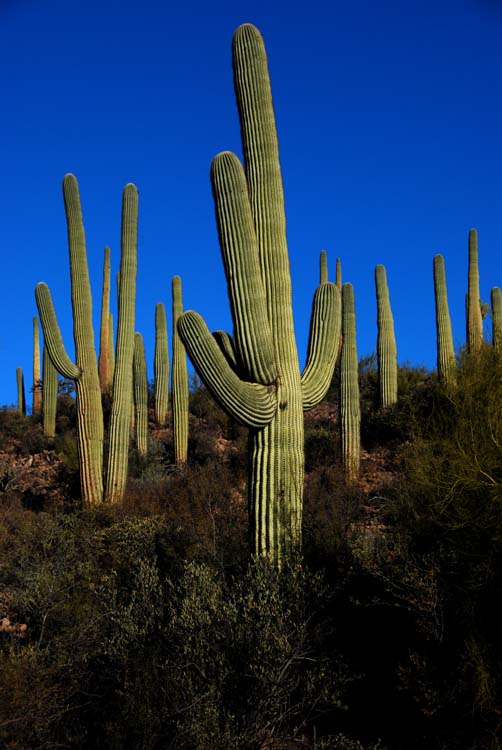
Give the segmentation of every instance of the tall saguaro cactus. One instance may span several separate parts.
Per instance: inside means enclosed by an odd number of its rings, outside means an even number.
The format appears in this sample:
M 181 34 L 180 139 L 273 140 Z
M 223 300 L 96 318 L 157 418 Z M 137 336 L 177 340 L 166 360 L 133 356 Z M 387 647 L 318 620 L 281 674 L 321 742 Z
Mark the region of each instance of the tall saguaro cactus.
M 234 82 L 240 118 L 245 167 L 245 174 L 237 157 L 227 151 L 213 159 L 211 174 L 221 248 L 226 275 L 234 327 L 233 343 L 236 365 L 232 366 L 198 314 L 190 311 L 180 317 L 178 330 L 197 371 L 214 396 L 228 413 L 249 427 L 249 492 L 252 545 L 255 553 L 268 555 L 276 564 L 301 540 L 304 452 L 303 410 L 313 407 L 323 398 L 330 384 L 338 346 L 340 318 L 339 292 L 334 284 L 320 283 L 314 298 L 307 365 L 301 375 L 293 327 L 291 282 L 287 249 L 283 191 L 277 139 L 265 48 L 260 34 L 254 26 L 247 23 L 236 30 L 233 41 Z
M 479 282 L 478 247 L 478 235 L 475 229 L 469 230 L 468 249 L 468 281 L 467 304 L 467 329 L 466 333 L 467 341 L 467 348 L 469 353 L 476 353 L 481 349 L 483 341 L 483 324 L 481 306 Z
M 39 412 L 41 408 L 42 398 L 42 388 L 40 366 L 40 341 L 38 317 L 33 317 L 33 390 L 32 413 L 35 414 Z
M 177 330 L 177 323 L 183 312 L 182 285 L 180 276 L 174 276 L 172 280 L 173 332 L 172 397 L 173 435 L 175 463 L 179 465 L 186 463 L 188 450 L 189 402 L 188 375 L 185 348 Z
M 160 426 L 164 426 L 167 421 L 169 406 L 169 361 L 167 328 L 165 308 L 162 303 L 157 303 L 155 310 L 155 339 L 154 372 L 155 410 L 155 417 L 156 421 Z
M 446 384 L 452 384 L 455 380 L 456 364 L 456 360 L 453 341 L 451 320 L 449 311 L 446 279 L 444 259 L 442 255 L 438 254 L 434 256 L 433 265 L 436 317 L 437 351 L 437 368 L 439 380 Z
M 377 302 L 377 324 L 378 328 L 377 351 L 380 393 L 380 406 L 386 408 L 397 401 L 397 350 L 394 329 L 394 322 L 391 307 L 385 267 L 378 264 L 375 269 L 375 278 Z
M 357 478 L 359 472 L 360 454 L 360 421 L 361 423 L 359 384 L 358 379 L 358 361 L 354 297 L 353 287 L 349 282 L 342 286 L 342 337 L 343 343 L 341 353 L 340 378 L 340 409 L 342 460 L 347 479 L 351 481 Z
M 111 386 L 112 378 L 110 371 L 110 354 L 109 349 L 112 344 L 110 341 L 110 327 L 109 323 L 110 309 L 110 278 L 111 272 L 110 253 L 110 249 L 107 245 L 104 249 L 102 296 L 100 330 L 100 350 L 98 368 L 100 384 L 103 393 Z
M 37 285 L 35 294 L 44 334 L 45 343 L 54 366 L 64 377 L 75 380 L 76 395 L 78 446 L 82 500 L 88 504 L 101 502 L 103 497 L 102 463 L 104 430 L 100 388 L 92 322 L 92 303 L 87 261 L 85 238 L 79 192 L 76 178 L 68 173 L 63 179 L 63 191 L 68 229 L 68 240 L 70 257 L 71 291 L 76 362 L 72 362 L 66 352 L 56 317 L 49 288 L 43 282 Z
M 502 293 L 500 287 L 494 287 L 491 291 L 491 306 L 492 328 L 492 341 L 495 352 L 502 353 Z
M 140 455 L 146 455 L 148 451 L 148 393 L 147 370 L 143 338 L 140 333 L 135 333 L 134 342 L 133 371 L 135 417 L 136 447 Z
M 119 314 L 112 398 L 112 406 L 109 433 L 110 450 L 108 456 L 107 479 L 105 498 L 107 502 L 117 503 L 122 501 L 126 487 L 130 436 L 130 423 L 133 406 L 133 369 L 137 258 L 138 192 L 134 185 L 129 184 L 124 188 L 122 203 L 121 258 L 119 282 Z

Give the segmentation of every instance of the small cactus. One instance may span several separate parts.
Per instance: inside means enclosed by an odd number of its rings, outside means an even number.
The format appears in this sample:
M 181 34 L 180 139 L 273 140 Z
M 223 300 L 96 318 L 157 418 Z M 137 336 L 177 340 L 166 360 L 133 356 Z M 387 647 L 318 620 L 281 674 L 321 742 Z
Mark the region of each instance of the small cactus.
M 165 308 L 162 303 L 157 303 L 155 310 L 155 342 L 154 365 L 155 416 L 156 421 L 159 426 L 164 426 L 167 422 L 169 406 L 169 361 L 167 328 Z
M 437 351 L 437 370 L 440 381 L 447 385 L 454 383 L 456 376 L 456 360 L 453 342 L 452 329 L 448 303 L 447 288 L 444 259 L 442 255 L 438 254 L 434 256 L 433 265 L 436 317 Z
M 26 406 L 25 391 L 23 371 L 22 368 L 16 368 L 17 394 L 17 411 L 21 414 L 26 414 Z
M 176 464 L 181 465 L 186 463 L 188 451 L 189 401 L 188 376 L 185 348 L 178 332 L 177 325 L 179 319 L 183 313 L 182 285 L 180 276 L 173 276 L 172 283 L 173 327 L 172 345 L 173 349 L 172 382 L 172 406 L 174 454 Z
M 475 229 L 469 230 L 468 249 L 468 288 L 466 306 L 467 319 L 466 326 L 467 349 L 470 354 L 474 354 L 480 351 L 483 343 L 483 321 L 480 297 L 478 256 L 478 235 Z
M 349 481 L 355 480 L 359 474 L 360 452 L 360 401 L 358 375 L 358 361 L 354 297 L 353 286 L 349 283 L 345 283 L 342 288 L 342 345 L 340 369 L 340 415 L 342 460 L 346 476 Z
M 385 408 L 397 402 L 397 352 L 394 328 L 394 324 L 390 301 L 385 266 L 377 265 L 375 269 L 375 278 L 377 301 L 377 324 L 378 328 L 377 351 L 380 394 L 380 406 Z
M 491 305 L 492 327 L 492 341 L 494 349 L 498 353 L 502 353 L 502 295 L 500 287 L 494 287 L 491 291 Z
M 40 369 L 40 341 L 38 317 L 33 317 L 33 390 L 32 413 L 36 414 L 40 412 L 42 400 L 42 387 Z

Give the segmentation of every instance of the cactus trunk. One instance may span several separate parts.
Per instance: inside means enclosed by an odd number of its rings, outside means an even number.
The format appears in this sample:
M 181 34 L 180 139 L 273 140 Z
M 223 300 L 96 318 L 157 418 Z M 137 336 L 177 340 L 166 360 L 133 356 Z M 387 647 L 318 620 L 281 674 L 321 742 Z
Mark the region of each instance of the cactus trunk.
M 51 360 L 46 346 L 44 346 L 43 353 L 43 368 L 42 391 L 43 430 L 46 437 L 54 437 L 56 433 L 57 397 L 58 393 L 58 373 Z
M 443 256 L 438 254 L 434 258 L 433 264 L 434 280 L 436 315 L 437 353 L 437 370 L 439 379 L 446 385 L 451 384 L 455 381 L 456 369 L 456 360 L 453 342 L 452 329 L 448 303 L 446 278 L 444 261 Z
M 22 368 L 17 368 L 16 371 L 17 393 L 17 411 L 21 414 L 26 414 L 26 406 L 25 391 L 23 371 Z
M 110 249 L 107 245 L 104 250 L 102 297 L 100 331 L 100 350 L 98 368 L 100 384 L 102 392 L 107 391 L 112 383 L 112 379 L 110 373 L 110 355 L 109 351 L 110 343 L 110 327 L 109 323 L 110 307 L 110 276 L 111 272 L 110 257 Z
M 42 400 L 42 388 L 40 368 L 40 342 L 38 318 L 35 316 L 33 319 L 33 390 L 32 413 L 36 414 L 40 412 Z
M 469 233 L 468 246 L 468 281 L 467 304 L 467 328 L 466 335 L 468 352 L 472 354 L 480 351 L 483 341 L 483 325 L 481 307 L 479 283 L 478 246 L 478 237 L 476 229 L 471 229 Z
M 181 279 L 178 275 L 172 278 L 173 331 L 172 400 L 173 430 L 174 456 L 176 464 L 181 465 L 186 463 L 188 452 L 189 399 L 187 362 L 185 348 L 177 330 L 177 323 L 183 312 L 182 289 Z
M 358 355 L 357 351 L 354 294 L 352 285 L 346 282 L 342 289 L 342 336 L 343 344 L 341 353 L 340 376 L 340 413 L 342 460 L 346 476 L 349 481 L 355 480 L 359 474 L 360 452 L 360 402 L 358 376 Z
M 491 306 L 492 328 L 492 341 L 494 349 L 497 353 L 502 353 L 502 293 L 500 288 L 494 287 L 491 291 Z
M 148 451 L 148 390 L 147 371 L 143 338 L 140 333 L 135 333 L 134 342 L 134 349 L 133 366 L 135 421 L 136 446 L 139 454 L 145 456 Z
M 375 269 L 375 278 L 377 301 L 377 323 L 378 329 L 377 352 L 380 394 L 380 406 L 386 408 L 397 401 L 397 351 L 394 330 L 394 325 L 387 282 L 386 271 L 384 265 L 378 265 Z
M 163 303 L 157 303 L 155 311 L 155 344 L 154 367 L 155 409 L 155 417 L 156 421 L 159 426 L 164 426 L 167 422 L 169 406 L 169 360 L 166 315 Z

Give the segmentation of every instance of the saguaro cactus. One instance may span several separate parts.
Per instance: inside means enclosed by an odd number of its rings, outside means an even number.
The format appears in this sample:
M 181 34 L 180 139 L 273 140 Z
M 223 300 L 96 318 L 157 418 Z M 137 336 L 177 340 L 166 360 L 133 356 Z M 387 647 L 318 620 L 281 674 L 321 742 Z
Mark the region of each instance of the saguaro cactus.
M 137 258 L 138 191 L 134 185 L 128 184 L 123 190 L 122 209 L 121 257 L 119 284 L 119 314 L 113 386 L 112 405 L 109 433 L 110 450 L 108 456 L 107 479 L 105 498 L 107 502 L 117 503 L 123 500 L 127 479 L 131 413 L 133 409 L 133 369 Z
M 82 499 L 86 504 L 102 502 L 103 492 L 102 469 L 103 443 L 103 416 L 92 320 L 92 304 L 86 253 L 85 238 L 79 192 L 76 178 L 69 173 L 63 179 L 63 191 L 68 229 L 68 238 L 70 258 L 71 286 L 76 362 L 72 362 L 66 353 L 57 321 L 49 288 L 43 282 L 37 285 L 35 294 L 44 334 L 45 343 L 54 366 L 64 377 L 75 380 L 76 390 L 78 445 Z
M 25 391 L 23 371 L 22 368 L 17 368 L 16 371 L 17 393 L 17 411 L 21 414 L 26 414 L 26 406 Z
M 183 312 L 182 285 L 180 276 L 173 276 L 172 283 L 173 327 L 173 337 L 172 341 L 173 351 L 172 382 L 172 406 L 174 454 L 176 464 L 181 465 L 187 461 L 188 444 L 189 406 L 188 374 L 185 348 L 177 330 L 177 323 Z
M 169 406 L 169 361 L 167 328 L 165 308 L 162 303 L 157 303 L 155 310 L 155 339 L 154 372 L 155 408 L 155 417 L 156 421 L 160 426 L 164 426 L 167 421 Z
M 43 353 L 42 401 L 43 421 L 43 427 L 44 435 L 48 437 L 54 437 L 56 433 L 57 397 L 58 393 L 58 373 L 51 360 L 48 353 L 47 346 L 44 346 Z
M 385 266 L 377 265 L 375 269 L 375 278 L 377 302 L 377 323 L 378 329 L 377 352 L 380 394 L 380 406 L 386 408 L 397 401 L 397 351 L 394 330 L 394 324 L 390 301 Z
M 483 324 L 481 306 L 479 283 L 478 244 L 478 235 L 475 229 L 469 230 L 468 249 L 468 281 L 467 304 L 467 330 L 466 334 L 467 342 L 467 348 L 469 353 L 476 353 L 481 349 L 483 341 Z
M 433 265 L 436 317 L 437 349 L 437 366 L 438 376 L 441 381 L 446 384 L 450 384 L 455 381 L 456 363 L 448 301 L 444 259 L 442 255 L 438 254 L 434 256 Z
M 100 350 L 98 368 L 100 384 L 103 393 L 110 388 L 112 381 L 112 377 L 110 373 L 110 355 L 109 348 L 111 344 L 110 339 L 110 327 L 109 323 L 110 309 L 110 277 L 111 273 L 110 254 L 110 249 L 107 245 L 104 250 L 103 279 L 100 330 Z
M 491 291 L 491 306 L 492 328 L 492 341 L 495 351 L 502 353 L 502 296 L 501 289 L 495 286 Z
M 34 414 L 38 413 L 41 409 L 42 397 L 42 385 L 40 377 L 40 342 L 38 318 L 36 315 L 33 319 L 33 389 L 32 412 Z
M 228 413 L 250 428 L 249 449 L 249 493 L 253 548 L 256 554 L 266 554 L 278 564 L 289 550 L 300 543 L 304 473 L 303 409 L 311 408 L 323 398 L 331 381 L 338 345 L 340 318 L 339 292 L 334 284 L 320 283 L 314 298 L 307 365 L 301 375 L 294 333 L 291 300 L 291 283 L 286 238 L 283 190 L 266 54 L 262 38 L 254 26 L 246 24 L 236 30 L 233 41 L 234 81 L 239 112 L 246 174 L 236 156 L 228 152 L 220 153 L 213 161 L 211 174 L 222 253 L 234 326 L 235 368 L 231 365 L 199 315 L 191 311 L 185 313 L 178 322 L 178 330 L 197 371 L 214 396 Z
M 358 358 L 357 347 L 354 296 L 353 287 L 349 282 L 342 286 L 342 337 L 343 343 L 341 353 L 340 378 L 340 410 L 342 461 L 347 479 L 351 481 L 357 478 L 359 472 L 360 454 L 360 400 L 358 376 Z
M 336 285 L 340 291 L 341 293 L 342 289 L 342 277 L 341 260 L 340 258 L 336 258 L 336 276 L 335 281 Z
M 143 338 L 140 333 L 135 333 L 134 342 L 133 372 L 134 392 L 135 422 L 136 444 L 139 455 L 146 455 L 148 451 L 148 392 L 147 371 Z

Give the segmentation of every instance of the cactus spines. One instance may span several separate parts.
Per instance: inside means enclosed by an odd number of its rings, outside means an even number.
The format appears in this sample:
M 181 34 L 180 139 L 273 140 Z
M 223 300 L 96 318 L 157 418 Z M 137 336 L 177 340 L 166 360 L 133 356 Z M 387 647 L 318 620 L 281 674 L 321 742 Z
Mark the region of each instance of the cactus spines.
M 358 361 L 354 297 L 353 286 L 349 283 L 345 283 L 342 288 L 342 345 L 340 369 L 340 412 L 342 460 L 346 476 L 349 481 L 355 480 L 359 472 L 360 454 L 360 401 L 358 375 Z
M 435 297 L 436 317 L 437 351 L 437 369 L 439 380 L 445 384 L 451 384 L 455 381 L 456 363 L 448 301 L 444 259 L 442 255 L 438 254 L 434 256 L 433 267 Z
M 22 368 L 17 368 L 16 371 L 17 393 L 17 411 L 21 414 L 26 415 L 26 403 L 25 394 L 24 377 Z
M 110 249 L 107 245 L 104 249 L 102 296 L 100 330 L 100 350 L 98 368 L 100 384 L 103 393 L 111 386 L 112 380 L 110 373 L 110 355 L 109 348 L 111 344 L 110 339 L 109 311 L 110 305 L 110 276 L 111 272 L 110 257 Z
M 492 327 L 492 341 L 495 352 L 502 353 L 502 293 L 500 287 L 494 287 L 491 291 L 491 305 Z
M 158 425 L 164 426 L 167 421 L 169 406 L 169 361 L 167 328 L 165 308 L 162 303 L 157 303 L 155 310 L 155 338 L 154 371 L 155 409 L 155 418 Z
M 32 413 L 35 414 L 39 412 L 41 408 L 42 396 L 42 388 L 40 368 L 40 342 L 38 318 L 36 315 L 33 319 L 33 390 Z
M 394 324 L 390 301 L 385 266 L 377 265 L 375 269 L 375 278 L 377 302 L 377 323 L 378 329 L 377 350 L 380 396 L 380 406 L 386 408 L 397 401 L 397 352 L 394 328 Z
M 134 340 L 133 372 L 134 392 L 135 422 L 136 444 L 139 455 L 146 455 L 148 451 L 148 390 L 147 371 L 143 338 L 140 333 L 135 333 Z
M 188 375 L 185 348 L 177 330 L 177 322 L 183 313 L 182 284 L 180 276 L 174 276 L 172 280 L 173 332 L 172 397 L 173 432 L 174 454 L 176 464 L 181 465 L 186 463 L 188 451 L 189 400 Z
M 43 353 L 42 401 L 43 421 L 43 432 L 46 437 L 54 437 L 56 433 L 56 420 L 57 406 L 58 384 L 58 373 L 51 360 L 46 346 L 44 346 Z
M 112 401 L 109 435 L 110 447 L 108 458 L 106 493 L 105 498 L 107 502 L 116 503 L 123 500 L 127 478 L 130 431 L 130 422 L 133 405 L 133 369 L 137 258 L 138 190 L 133 184 L 127 184 L 123 191 L 122 208 L 121 257 L 119 286 L 119 313 Z
M 331 358 L 321 356 L 316 341 L 311 341 L 309 359 L 304 375 L 300 374 L 291 307 L 291 284 L 286 238 L 283 190 L 266 54 L 261 35 L 253 25 L 245 24 L 236 30 L 233 41 L 234 82 L 239 111 L 246 175 L 235 155 L 228 152 L 221 153 L 213 161 L 211 174 L 222 255 L 225 268 L 234 327 L 233 339 L 237 369 L 233 369 L 215 338 L 211 335 L 200 316 L 190 311 L 180 317 L 178 330 L 199 375 L 226 410 L 250 428 L 249 447 L 249 499 L 252 545 L 255 554 L 266 555 L 278 566 L 291 548 L 300 544 L 304 463 L 303 442 L 303 390 L 322 398 L 326 393 L 317 383 L 329 383 L 334 367 L 338 336 L 332 347 L 334 354 Z M 315 324 L 310 329 L 325 342 L 333 338 L 337 317 L 339 326 L 339 293 L 334 284 L 322 283 L 314 302 Z
M 103 494 L 102 469 L 103 439 L 104 431 L 100 389 L 92 323 L 92 304 L 86 253 L 85 238 L 77 180 L 69 173 L 63 179 L 63 191 L 68 229 L 68 238 L 70 258 L 71 287 L 76 363 L 72 362 L 66 353 L 55 314 L 49 289 L 44 283 L 37 284 L 35 293 L 46 345 L 53 364 L 62 375 L 75 380 L 76 390 L 78 445 L 82 499 L 88 504 L 101 502 Z
M 483 341 L 483 325 L 480 296 L 479 281 L 478 248 L 478 235 L 475 229 L 469 230 L 468 249 L 468 281 L 467 304 L 467 348 L 469 353 L 476 353 L 481 349 Z

